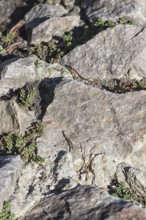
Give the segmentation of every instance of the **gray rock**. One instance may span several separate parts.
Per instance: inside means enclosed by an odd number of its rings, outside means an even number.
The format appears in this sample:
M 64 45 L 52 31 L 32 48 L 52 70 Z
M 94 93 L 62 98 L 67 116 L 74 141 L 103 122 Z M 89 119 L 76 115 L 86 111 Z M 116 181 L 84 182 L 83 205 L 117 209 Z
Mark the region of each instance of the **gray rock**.
M 29 41 L 33 44 L 38 44 L 42 42 L 47 42 L 51 40 L 53 36 L 57 36 L 61 37 L 64 33 L 65 32 L 67 32 L 80 25 L 80 16 L 76 15 L 69 16 L 59 17 L 56 16 L 46 20 L 35 27 L 32 28 L 31 33 L 29 38 L 28 36 Z
M 4 200 L 5 201 L 9 200 L 13 193 L 16 186 L 16 182 L 18 179 L 20 177 L 23 166 L 23 162 L 20 157 L 21 156 L 0 156 L 0 189 L 1 194 L 0 205 L 0 211 L 2 208 Z
M 10 90 L 15 90 L 19 88 L 24 86 L 26 83 L 35 81 L 36 80 L 40 80 L 46 77 L 59 77 L 57 76 L 63 77 L 67 77 L 71 78 L 71 75 L 69 71 L 65 68 L 58 64 L 48 64 L 45 62 L 40 60 L 35 56 L 29 56 L 25 58 L 13 58 L 8 60 L 4 62 L 0 65 L 0 96 L 6 95 Z
M 70 220 L 68 219 L 77 220 L 91 220 L 89 219 L 115 220 L 119 219 L 120 220 L 126 219 L 128 220 L 135 219 L 139 220 L 146 219 L 145 210 L 131 202 L 127 202 L 120 199 L 117 199 L 98 189 L 94 187 L 88 186 L 79 186 L 69 191 L 63 192 L 58 195 L 49 196 L 49 197 L 41 201 L 23 218 L 20 220 L 36 220 L 43 219 L 41 220 L 54 219 L 59 219 Z
M 63 3 L 67 8 L 71 10 L 75 5 L 75 0 L 63 0 Z M 76 2 L 77 2 L 77 1 L 76 0 Z
M 12 200 L 12 206 L 17 217 L 23 216 L 26 212 L 34 207 L 37 202 L 54 189 L 60 192 L 62 190 L 68 190 L 78 185 L 91 184 L 106 188 L 110 183 L 116 173 L 118 165 L 125 162 L 130 169 L 127 173 L 129 180 L 132 175 L 131 182 L 137 176 L 134 183 L 136 187 L 140 190 L 145 188 L 146 177 L 145 172 L 146 167 L 145 160 L 145 155 L 146 131 L 145 126 L 146 122 L 145 111 L 145 107 L 146 91 L 142 91 L 122 94 L 116 94 L 105 91 L 74 81 L 63 81 L 56 87 L 48 80 L 46 84 L 51 91 L 45 95 L 52 101 L 47 108 L 43 121 L 45 125 L 45 130 L 43 136 L 37 139 L 38 154 L 45 158 L 45 163 L 41 169 L 36 166 L 27 166 L 24 170 L 22 175 L 18 183 L 18 187 Z M 31 194 L 29 188 L 30 184 L 32 189 Z
M 1 0 L 0 3 L 0 12 L 1 10 L 0 17 L 0 24 L 2 25 L 3 23 L 7 23 L 11 14 L 15 11 L 16 7 L 19 7 L 22 3 L 24 1 L 20 0 L 10 0 L 4 1 L 6 0 Z
M 111 1 L 105 0 L 83 0 L 81 3 L 81 7 L 84 9 L 86 14 L 88 18 L 91 22 L 97 20 L 97 18 L 101 17 L 107 20 L 117 20 L 117 19 L 122 17 L 131 18 L 135 23 L 140 24 L 145 24 L 146 20 L 146 12 L 145 7 L 146 9 L 146 4 L 145 0 L 138 0 L 132 1 L 134 0 L 125 0 L 127 1 L 119 0 L 109 0 Z
M 54 161 L 61 152 L 63 153 L 55 169 L 59 180 L 63 178 L 68 178 L 81 183 L 81 184 L 86 183 L 90 184 L 93 183 L 101 187 L 106 187 L 113 177 L 116 170 L 116 166 L 121 162 L 125 161 L 131 166 L 140 169 L 143 175 L 143 180 L 145 180 L 145 143 L 145 110 L 144 106 L 146 95 L 146 91 L 117 95 L 75 82 L 68 82 L 68 83 L 61 85 L 55 89 L 53 101 L 48 107 L 43 121 L 50 121 L 43 136 L 38 141 L 39 151 L 40 155 L 50 159 L 50 161 Z M 91 161 L 92 163 L 92 169 L 87 169 Z
M 130 25 L 118 25 L 113 28 L 106 29 L 106 30 L 98 34 L 86 43 L 83 45 L 77 47 L 69 53 L 63 57 L 61 63 L 64 65 L 68 65 L 71 67 L 84 78 L 93 80 L 98 79 L 102 80 L 107 79 L 105 80 L 114 79 L 127 78 L 139 80 L 146 77 L 145 67 L 146 67 L 145 55 L 146 35 L 146 28 L 138 27 Z
M 63 15 L 69 12 L 62 6 L 60 5 L 43 4 L 42 4 L 38 4 L 35 6 L 25 15 L 26 29 L 31 29 L 38 25 L 38 24 L 43 23 L 41 22 L 51 17 L 56 16 L 58 17 Z
M 34 7 L 26 14 L 25 19 L 26 24 L 25 26 L 29 43 L 30 43 L 38 43 L 44 40 L 42 39 L 36 39 L 36 42 L 35 41 L 34 39 L 36 38 L 40 38 L 41 36 L 38 35 L 42 34 L 42 37 L 44 33 L 45 33 L 46 25 L 48 25 L 49 25 L 50 27 L 51 23 L 48 23 L 46 24 L 47 20 L 52 17 L 59 17 L 63 15 L 68 13 L 68 12 L 64 7 L 60 5 L 43 4 L 39 4 Z M 43 32 L 43 33 L 40 32 L 44 31 Z M 35 36 L 35 37 L 33 36 L 34 34 Z M 39 27 L 42 26 L 41 28 Z M 46 21 L 45 23 L 44 22 L 45 21 Z
M 29 127 L 34 118 L 34 117 L 33 113 L 29 112 L 24 112 L 18 105 L 15 101 L 0 101 L 0 134 L 7 132 L 12 132 L 24 134 L 25 131 L 27 127 Z

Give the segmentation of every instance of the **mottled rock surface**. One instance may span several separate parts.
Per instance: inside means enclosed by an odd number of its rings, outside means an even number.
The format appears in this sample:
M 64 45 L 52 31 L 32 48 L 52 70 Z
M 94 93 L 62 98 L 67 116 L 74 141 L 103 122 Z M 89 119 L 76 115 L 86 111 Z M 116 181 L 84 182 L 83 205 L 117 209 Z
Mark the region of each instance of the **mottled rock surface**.
M 51 40 L 53 36 L 56 36 L 61 37 L 65 32 L 69 32 L 71 30 L 75 27 L 78 27 L 80 24 L 80 17 L 75 15 L 69 16 L 59 17 L 55 16 L 41 23 L 32 29 L 30 38 L 30 42 L 33 44 L 38 44 L 42 42 L 47 42 Z
M 91 184 L 106 188 L 115 176 L 118 167 L 119 173 L 123 173 L 123 177 L 118 176 L 119 181 L 127 180 L 127 184 L 133 189 L 137 188 L 144 194 L 146 190 L 145 185 L 146 180 L 145 169 L 146 169 L 145 162 L 146 157 L 145 152 L 145 137 L 146 129 L 145 106 L 146 92 L 142 91 L 122 94 L 116 94 L 105 91 L 74 81 L 64 81 L 59 83 L 57 87 L 52 86 L 51 80 L 47 79 L 45 83 L 48 84 L 48 91 L 50 88 L 50 93 L 46 92 L 46 99 L 51 100 L 42 121 L 46 124 L 44 134 L 37 141 L 38 151 L 39 155 L 45 158 L 44 168 L 39 169 L 39 167 L 29 166 L 24 169 L 23 174 L 18 183 L 18 187 L 11 202 L 13 209 L 18 217 L 23 215 L 37 203 L 43 196 L 48 194 L 52 190 L 58 191 L 71 189 L 79 184 Z M 118 165 L 125 162 L 129 170 Z M 28 185 L 32 187 L 32 191 L 30 194 Z M 28 179 L 28 172 L 30 175 Z
M 49 18 L 54 16 L 58 16 L 58 17 L 63 15 L 67 13 L 68 12 L 63 6 L 59 5 L 43 4 L 39 4 L 35 6 L 25 15 L 26 28 L 32 28 L 36 26 L 43 21 Z
M 76 4 L 80 1 L 74 0 L 63 0 L 63 3 L 67 8 L 71 9 L 75 6 L 75 2 Z
M 112 220 L 118 220 L 116 219 L 122 220 L 126 219 L 128 220 L 135 219 L 139 220 L 146 219 L 146 214 L 144 210 L 131 202 L 126 202 L 120 199 L 117 199 L 98 189 L 94 187 L 88 186 L 78 186 L 78 187 L 69 191 L 63 192 L 58 195 L 51 196 L 41 201 L 37 204 L 35 208 L 31 211 L 23 218 L 20 220 L 37 220 L 41 219 L 45 220 L 52 219 L 62 219 L 67 220 L 71 219 L 76 220 L 89 220 L 93 219 Z
M 26 128 L 30 125 L 34 118 L 34 114 L 30 112 L 24 112 L 18 105 L 15 101 L 0 101 L 0 134 L 7 132 L 18 132 L 22 134 L 25 132 Z
M 137 27 L 132 25 L 118 25 L 113 28 L 107 29 L 98 34 L 86 43 L 82 45 L 77 47 L 69 53 L 63 57 L 61 63 L 65 65 L 69 65 L 71 67 L 84 78 L 89 79 L 93 79 L 93 80 L 97 79 L 104 80 L 126 78 L 134 79 L 139 80 L 146 76 L 145 68 L 146 68 L 145 60 L 146 46 L 145 48 L 146 42 L 146 29 L 141 27 Z
M 16 186 L 16 182 L 18 179 L 20 177 L 23 166 L 23 162 L 20 157 L 21 156 L 0 156 L 0 190 L 1 194 L 0 205 L 0 209 L 2 208 L 3 204 L 3 202 L 8 200 L 13 193 Z
M 10 200 L 12 211 L 17 217 L 24 220 L 33 219 L 45 220 L 52 219 L 106 219 L 110 220 L 117 219 L 146 219 L 145 210 L 138 206 L 146 197 L 146 82 L 146 38 L 145 19 L 145 1 L 119 0 L 104 1 L 49 0 L 44 4 L 37 4 L 25 17 L 27 34 L 30 38 L 28 44 L 24 42 L 25 47 L 16 48 L 22 40 L 18 33 L 23 34 L 24 29 L 18 30 L 20 26 L 15 26 L 13 30 L 19 35 L 10 41 L 11 35 L 0 39 L 2 43 L 2 50 L 6 48 L 5 54 L 14 56 L 18 54 L 24 58 L 17 57 L 9 59 L 1 53 L 2 60 L 6 60 L 0 66 L 0 133 L 12 131 L 22 133 L 26 130 L 23 140 L 27 142 L 21 153 L 31 156 L 32 160 L 24 164 L 19 156 L 0 156 L 0 163 L 0 211 L 4 200 Z M 35 56 L 26 56 L 32 52 L 39 54 L 40 50 L 47 47 L 47 42 L 54 36 L 61 36 L 64 32 L 73 30 L 73 36 L 68 36 L 62 41 L 55 37 L 55 45 L 59 44 L 49 50 L 49 55 L 62 49 L 65 54 L 60 63 L 49 64 L 39 59 Z M 122 189 L 121 180 L 125 184 L 122 192 L 122 197 L 135 199 L 137 203 L 126 201 L 110 196 L 107 191 L 118 193 Z M 98 16 L 116 21 L 113 27 L 110 22 L 91 24 Z M 15 101 L 32 98 L 30 106 L 21 107 Z M 17 89 L 23 88 L 27 94 L 18 98 Z M 134 19 L 134 23 L 121 22 L 117 19 L 124 17 L 127 20 Z M 34 45 L 33 50 L 29 49 L 29 43 L 40 43 L 46 41 L 39 46 Z M 4 147 L 5 141 L 1 135 L 1 151 Z M 32 97 L 31 89 L 35 89 L 35 97 Z M 49 59 L 54 60 L 55 53 Z M 29 7 L 33 5 L 24 1 Z M 39 1 L 33 1 L 35 5 Z M 47 55 L 46 50 L 42 53 Z M 129 195 L 127 190 L 131 190 Z
M 35 56 L 29 56 L 25 58 L 13 58 L 8 60 L 4 62 L 0 65 L 0 96 L 5 95 L 11 90 L 15 90 L 19 88 L 24 86 L 26 83 L 35 81 L 36 80 L 40 80 L 46 77 L 67 77 L 71 78 L 71 75 L 69 71 L 65 68 L 58 64 L 48 64 L 45 62 L 40 60 Z
M 15 10 L 15 9 L 21 5 L 22 4 L 22 0 L 10 0 L 4 1 L 6 0 L 1 0 L 0 3 L 0 12 L 1 10 L 0 15 L 0 24 L 2 25 L 4 23 L 8 22 L 9 18 Z
M 101 17 L 107 20 L 112 19 L 110 20 L 115 20 L 121 17 L 124 17 L 133 19 L 135 23 L 140 24 L 144 24 L 146 21 L 146 4 L 145 0 L 134 0 L 136 1 L 130 0 L 109 0 L 111 1 L 105 0 L 82 0 L 81 2 L 81 6 L 85 11 L 86 15 L 90 21 L 94 21 L 98 19 L 97 18 Z
M 37 5 L 33 8 L 31 10 L 25 17 L 26 25 L 26 29 L 28 37 L 29 42 L 33 44 L 37 44 L 43 42 L 47 42 L 52 39 L 53 36 L 62 36 L 64 32 L 69 31 L 74 28 L 74 27 L 79 26 L 80 21 L 80 17 L 78 16 L 67 16 L 61 17 L 64 15 L 68 13 L 68 12 L 64 7 L 60 5 L 40 4 L 41 5 Z

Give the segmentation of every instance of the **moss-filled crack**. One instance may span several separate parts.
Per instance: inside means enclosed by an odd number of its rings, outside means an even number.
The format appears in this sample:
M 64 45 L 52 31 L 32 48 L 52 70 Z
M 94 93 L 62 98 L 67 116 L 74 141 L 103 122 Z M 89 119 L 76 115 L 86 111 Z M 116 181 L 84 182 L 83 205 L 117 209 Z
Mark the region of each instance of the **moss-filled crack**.
M 44 162 L 44 158 L 43 158 L 38 155 L 38 151 L 36 142 L 37 138 L 41 136 L 43 134 L 44 128 L 44 124 L 37 122 L 35 122 L 28 128 L 23 136 L 16 133 L 11 132 L 7 133 L 4 133 L 0 135 L 0 155 L 17 155 L 19 154 L 23 160 L 27 163 L 33 161 L 39 163 L 40 163 Z

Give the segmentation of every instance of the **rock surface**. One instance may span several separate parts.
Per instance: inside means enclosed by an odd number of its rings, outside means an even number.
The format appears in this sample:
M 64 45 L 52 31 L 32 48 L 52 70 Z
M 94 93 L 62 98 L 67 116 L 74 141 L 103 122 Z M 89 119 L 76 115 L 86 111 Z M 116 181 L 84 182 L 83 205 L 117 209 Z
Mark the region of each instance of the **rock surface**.
M 26 26 L 25 25 L 28 38 L 28 40 L 31 44 L 35 44 L 39 43 L 43 41 L 49 41 L 52 37 L 54 35 L 61 32 L 70 30 L 73 26 L 79 24 L 77 23 L 79 19 L 79 18 L 74 17 L 74 21 L 72 16 L 72 18 L 61 18 L 63 15 L 68 13 L 68 12 L 64 7 L 60 5 L 43 4 L 39 4 L 34 7 L 26 14 L 25 18 Z M 67 23 L 66 25 L 64 24 Z
M 144 172 L 145 162 L 145 154 L 141 154 L 145 151 L 145 113 L 145 104 L 146 92 L 142 91 L 133 93 L 119 94 L 115 95 L 115 94 L 100 90 L 74 81 L 70 81 L 57 87 L 54 92 L 53 102 L 47 108 L 43 121 L 48 121 L 51 123 L 47 127 L 45 134 L 38 141 L 40 152 L 42 156 L 47 157 L 53 156 L 53 148 L 54 150 L 54 155 L 61 150 L 72 153 L 74 171 L 79 172 L 83 163 L 82 159 L 82 155 L 84 155 L 87 163 L 89 159 L 90 154 L 95 155 L 94 159 L 92 160 L 94 173 L 90 169 L 91 175 L 91 180 L 89 174 L 89 181 L 92 182 L 92 177 L 95 184 L 104 186 L 102 179 L 104 179 L 106 185 L 114 175 L 115 169 L 110 167 L 116 167 L 116 164 L 121 162 L 121 160 L 126 161 L 132 166 L 137 167 Z M 96 167 L 100 164 L 101 171 L 96 171 Z M 104 178 L 100 178 L 100 176 L 103 172 L 104 168 Z M 68 157 L 66 163 L 70 163 Z M 64 170 L 64 174 L 68 174 L 68 172 Z M 65 168 L 69 168 L 67 164 Z M 109 158 L 110 164 L 108 161 Z
M 10 0 L 4 1 L 6 0 L 1 0 L 0 3 L 0 12 L 1 10 L 0 17 L 0 22 L 1 26 L 4 22 L 8 22 L 8 20 L 11 14 L 15 11 L 16 7 L 20 6 L 22 4 L 22 0 Z
M 130 0 L 125 0 L 127 1 L 119 0 L 109 0 L 111 1 L 103 0 L 84 0 L 81 2 L 81 6 L 85 11 L 86 15 L 91 22 L 97 20 L 97 18 L 101 17 L 107 20 L 116 20 L 121 17 L 131 18 L 135 23 L 140 24 L 144 24 L 146 21 L 146 4 L 145 0 L 134 0 L 136 1 Z
M 65 65 L 69 65 L 71 67 L 84 78 L 89 79 L 93 79 L 93 80 L 97 79 L 104 80 L 126 78 L 134 79 L 139 80 L 146 76 L 145 67 L 145 58 L 146 32 L 146 28 L 138 27 L 130 25 L 118 25 L 113 28 L 106 29 L 106 30 L 98 34 L 92 39 L 86 43 L 82 45 L 77 47 L 69 53 L 63 57 L 61 63 Z
M 114 177 L 117 171 L 124 174 L 122 178 L 118 175 L 118 181 L 126 180 L 132 190 L 136 188 L 145 194 L 146 190 L 145 185 L 146 180 L 145 169 L 145 135 L 146 129 L 145 106 L 146 92 L 142 91 L 131 93 L 119 94 L 115 94 L 74 81 L 64 81 L 59 83 L 57 87 L 52 86 L 51 80 L 47 80 L 46 85 L 50 90 L 50 94 L 46 93 L 51 101 L 43 118 L 43 124 L 47 123 L 45 129 L 43 136 L 37 139 L 38 151 L 39 155 L 45 158 L 45 169 L 31 166 L 25 168 L 23 174 L 18 183 L 18 187 L 11 202 L 13 209 L 18 217 L 23 215 L 37 203 L 43 196 L 48 194 L 52 190 L 67 190 L 81 184 L 93 184 L 97 186 L 106 188 L 110 183 Z M 128 170 L 125 167 L 125 172 L 123 172 L 124 167 L 118 165 L 125 162 Z M 29 188 L 30 184 L 33 190 L 29 194 Z M 28 172 L 30 175 L 28 179 Z
M 89 219 L 115 220 L 119 219 L 120 220 L 126 219 L 128 220 L 135 219 L 139 220 L 146 219 L 145 211 L 141 208 L 135 205 L 131 202 L 127 202 L 110 196 L 106 193 L 101 191 L 94 187 L 88 186 L 79 186 L 74 189 L 62 193 L 58 195 L 51 196 L 39 202 L 34 209 L 23 218 L 20 220 L 34 220 L 45 219 L 43 220 L 52 219 L 62 219 L 66 220 L 70 219 L 77 220 L 91 220 Z
M 18 179 L 20 177 L 23 166 L 24 165 L 22 160 L 21 160 L 20 156 L 0 156 L 0 184 L 1 194 L 0 205 L 0 209 L 2 208 L 3 204 L 3 202 L 8 200 L 12 195 L 14 191 L 16 186 L 16 182 Z
M 31 219 L 117 219 L 146 219 L 145 210 L 138 206 L 139 202 L 145 203 L 146 193 L 146 103 L 146 59 L 146 28 L 140 25 L 145 21 L 145 1 L 124 1 L 97 1 L 49 0 L 45 2 L 55 4 L 38 4 L 25 16 L 27 31 L 32 30 L 32 38 L 37 42 L 47 41 L 54 35 L 60 35 L 76 26 L 83 25 L 77 29 L 78 33 L 73 32 L 72 46 L 69 38 L 66 44 L 58 40 L 57 51 L 62 49 L 65 54 L 60 63 L 49 64 L 33 56 L 27 56 L 31 51 L 28 46 L 21 51 L 15 48 L 16 44 L 22 41 L 18 36 L 14 39 L 2 44 L 4 48 L 8 46 L 7 53 L 18 54 L 25 58 L 16 57 L 8 60 L 2 53 L 2 60 L 7 60 L 0 65 L 0 133 L 12 131 L 22 133 L 26 130 L 24 138 L 24 147 L 20 153 L 29 157 L 31 161 L 24 164 L 19 156 L 0 156 L 0 184 L 1 192 L 0 211 L 4 200 L 10 200 L 12 211 L 17 217 L 24 220 Z M 119 24 L 118 20 L 113 27 L 105 23 L 99 27 L 89 23 L 95 20 L 99 14 L 102 18 L 115 20 L 126 15 L 126 19 L 137 19 L 137 25 Z M 124 181 L 126 188 L 122 189 L 122 197 L 127 198 L 127 187 L 131 191 L 130 198 L 135 198 L 137 203 L 124 201 L 110 196 L 107 191 L 112 189 L 112 193 L 121 190 L 120 181 Z M 28 96 L 23 95 L 22 99 L 32 98 L 30 106 L 22 108 L 15 103 L 17 90 L 23 87 Z M 35 97 L 31 97 L 30 90 L 35 89 Z M 12 30 L 18 32 L 19 24 Z M 0 140 L 4 145 L 3 134 Z M 33 30 L 38 30 L 35 36 Z M 42 50 L 46 43 L 41 45 Z M 55 51 L 53 46 L 51 53 Z M 80 19 L 83 21 L 81 25 Z
M 79 4 L 79 1 L 77 0 L 63 0 L 62 2 L 64 3 L 62 4 L 66 6 L 64 7 L 66 7 L 70 10 L 72 10 L 75 6 Z
M 56 16 L 46 20 L 35 27 L 33 28 L 32 29 L 30 37 L 27 37 L 31 39 L 29 41 L 33 44 L 38 44 L 42 42 L 47 42 L 51 40 L 53 36 L 61 37 L 65 32 L 69 32 L 71 30 L 75 27 L 78 27 L 80 24 L 80 18 L 81 17 L 73 15 L 75 16 L 70 16 L 58 17 Z
M 63 15 L 69 12 L 62 6 L 60 5 L 43 4 L 42 4 L 39 4 L 35 6 L 25 15 L 26 28 L 33 28 L 43 21 L 51 17 L 56 16 L 58 17 Z
M 15 90 L 24 86 L 26 83 L 31 82 L 42 79 L 46 77 L 59 77 L 57 76 L 64 77 L 62 76 L 71 78 L 71 75 L 69 71 L 65 68 L 58 64 L 48 64 L 45 62 L 40 60 L 35 56 L 28 56 L 30 57 L 22 58 L 13 58 L 4 62 L 0 65 L 0 96 L 6 95 L 11 90 Z
M 15 101 L 0 101 L 0 134 L 10 132 L 14 132 L 24 134 L 25 130 L 29 127 L 34 118 L 34 114 L 30 112 L 24 112 L 18 105 Z

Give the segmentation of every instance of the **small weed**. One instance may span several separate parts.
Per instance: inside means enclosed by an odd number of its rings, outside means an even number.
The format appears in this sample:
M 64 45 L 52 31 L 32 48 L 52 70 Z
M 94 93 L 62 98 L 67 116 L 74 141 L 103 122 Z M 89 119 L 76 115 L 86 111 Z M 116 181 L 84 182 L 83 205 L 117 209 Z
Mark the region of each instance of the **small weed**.
M 30 54 L 34 54 L 41 59 L 50 63 L 59 62 L 60 59 L 64 56 L 64 52 L 59 45 L 59 42 L 53 39 L 54 40 L 52 40 L 47 43 L 42 43 L 38 45 L 34 46 L 31 46 L 29 49 Z
M 11 31 L 9 32 L 5 35 L 4 36 L 2 32 L 0 32 L 0 41 L 5 44 L 7 44 L 11 42 L 15 37 L 13 33 Z
M 11 42 L 15 37 L 13 33 L 12 32 L 8 32 L 4 37 L 2 34 L 1 39 L 1 41 L 5 44 L 7 44 Z
M 1 44 L 0 46 L 0 55 L 5 55 L 6 52 L 3 46 Z
M 5 201 L 3 205 L 2 211 L 0 213 L 0 220 L 15 220 L 16 219 L 14 214 L 11 213 L 11 209 L 10 202 L 6 201 Z
M 134 22 L 130 19 L 124 18 L 126 17 L 122 17 L 118 19 L 117 23 L 122 24 L 127 24 L 132 25 L 133 23 Z
M 104 26 L 105 22 L 101 17 L 97 19 L 94 23 L 95 26 L 98 27 Z
M 94 22 L 94 26 L 100 28 L 104 28 L 113 27 L 117 25 L 118 24 L 133 24 L 133 21 L 124 17 L 119 18 L 117 21 L 107 20 L 103 20 L 101 17 L 97 19 L 98 20 Z
M 32 88 L 33 89 L 29 90 L 23 88 L 19 90 L 18 96 L 17 100 L 19 105 L 22 107 L 29 107 L 31 103 L 34 99 L 37 94 L 37 93 L 36 89 Z
M 144 208 L 146 205 L 146 197 L 139 192 L 134 191 L 131 189 L 127 188 L 124 181 L 118 182 L 116 177 L 113 181 L 114 183 L 114 188 L 113 186 L 113 182 L 111 186 L 110 185 L 111 190 L 110 188 L 110 193 L 114 196 L 125 199 L 126 200 L 131 200 L 137 202 L 139 202 L 137 203 L 143 205 Z
M 67 45 L 65 46 L 70 47 L 72 45 L 73 37 L 73 33 L 71 30 L 70 32 L 63 35 L 63 42 Z
M 15 155 L 20 154 L 23 160 L 27 162 L 34 161 L 39 163 L 44 162 L 44 159 L 37 155 L 37 152 L 36 139 L 42 135 L 44 130 L 44 125 L 41 123 L 37 123 L 39 122 L 35 123 L 26 131 L 24 136 L 19 135 L 14 133 L 7 133 L 2 135 L 1 137 L 0 154 L 5 155 L 3 154 L 10 155 Z
M 105 29 L 109 27 L 114 27 L 116 24 L 117 23 L 111 20 L 103 20 L 102 18 L 98 18 L 93 24 L 94 27 L 102 29 Z
M 115 189 L 113 193 L 113 195 L 118 197 L 121 198 L 128 200 L 135 200 L 136 199 L 136 195 L 132 193 L 129 189 L 129 188 L 126 187 L 124 182 L 122 180 Z
M 12 43 L 15 37 L 12 32 L 8 32 L 5 36 L 1 31 L 0 34 L 0 55 L 2 55 L 2 56 L 6 54 L 6 49 L 11 43 L 11 41 Z

